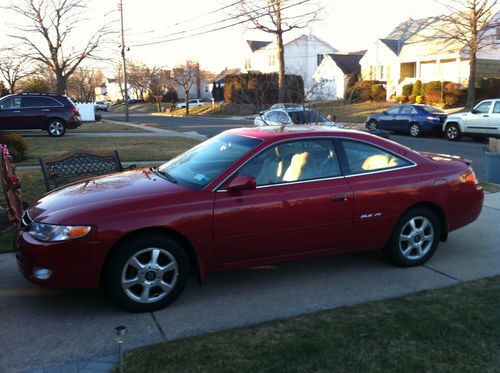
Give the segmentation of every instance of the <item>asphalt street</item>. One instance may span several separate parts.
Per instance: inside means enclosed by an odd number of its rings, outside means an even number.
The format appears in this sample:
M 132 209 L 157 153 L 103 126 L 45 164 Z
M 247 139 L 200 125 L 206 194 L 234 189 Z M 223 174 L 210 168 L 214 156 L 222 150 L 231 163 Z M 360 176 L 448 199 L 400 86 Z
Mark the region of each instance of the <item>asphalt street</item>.
M 479 179 L 482 180 L 485 178 L 485 158 L 483 149 L 486 144 L 481 142 L 475 142 L 468 138 L 465 138 L 458 142 L 451 142 L 444 138 L 440 138 L 433 136 L 427 136 L 418 138 L 402 135 L 391 135 L 390 139 L 409 147 L 415 150 L 433 152 L 445 154 L 458 155 L 470 159 L 473 163 L 472 165 Z M 253 125 L 253 120 L 203 116 L 194 117 L 181 117 L 153 116 L 147 113 L 131 113 L 130 117 L 130 121 L 136 123 L 158 123 L 162 128 L 169 129 L 177 129 L 183 131 L 194 131 L 207 136 L 213 136 L 225 130 L 238 127 Z M 109 112 L 103 114 L 103 118 L 120 121 L 124 121 L 124 114 L 120 113 Z
M 395 297 L 423 290 L 444 287 L 461 282 L 500 274 L 499 222 L 500 218 L 500 193 L 487 195 L 482 213 L 477 222 L 450 234 L 447 243 L 441 243 L 435 256 L 424 266 L 404 269 L 392 266 L 377 252 L 346 254 L 311 260 L 210 274 L 202 287 L 192 280 L 182 296 L 172 305 L 160 311 L 140 314 L 128 313 L 114 306 L 101 290 L 48 290 L 31 284 L 18 273 L 13 254 L 0 254 L 0 372 L 12 372 L 23 371 L 115 354 L 114 328 L 119 325 L 127 325 L 128 333 L 124 348 L 130 349 L 148 344 L 287 317 L 371 301 Z

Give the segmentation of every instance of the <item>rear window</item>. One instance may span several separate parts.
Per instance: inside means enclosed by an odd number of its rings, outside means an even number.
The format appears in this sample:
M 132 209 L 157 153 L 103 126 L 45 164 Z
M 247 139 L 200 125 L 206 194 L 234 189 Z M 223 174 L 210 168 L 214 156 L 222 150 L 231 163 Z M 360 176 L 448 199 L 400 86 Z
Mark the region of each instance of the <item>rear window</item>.
M 322 116 L 311 110 L 306 110 L 304 111 L 292 111 L 288 112 L 288 113 L 294 124 L 312 124 L 316 123 L 327 122 L 327 120 Z

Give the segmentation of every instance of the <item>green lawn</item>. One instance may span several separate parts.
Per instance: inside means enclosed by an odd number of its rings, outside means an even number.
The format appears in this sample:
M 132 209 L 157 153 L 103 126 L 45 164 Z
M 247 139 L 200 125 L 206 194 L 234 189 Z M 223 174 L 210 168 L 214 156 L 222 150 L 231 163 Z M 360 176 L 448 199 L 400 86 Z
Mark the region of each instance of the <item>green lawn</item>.
M 138 128 L 125 125 L 116 124 L 112 123 L 100 122 L 84 122 L 80 128 L 72 130 L 69 130 L 69 133 L 75 132 L 96 133 L 126 132 L 144 132 L 145 130 Z
M 269 322 L 255 326 L 214 333 L 141 348 L 126 354 L 125 371 L 132 372 L 362 372 L 500 372 L 500 276 L 437 290 L 427 291 L 397 299 L 374 302 L 276 321 Z
M 117 150 L 119 154 L 121 161 L 137 161 L 160 160 L 167 160 L 199 143 L 199 141 L 185 138 L 155 137 L 99 137 L 77 138 L 63 137 L 59 138 L 41 137 L 35 138 L 26 138 L 28 145 L 28 159 L 18 163 L 19 165 L 34 164 L 38 164 L 38 158 L 53 158 L 66 152 L 78 150 L 97 151 L 108 151 Z

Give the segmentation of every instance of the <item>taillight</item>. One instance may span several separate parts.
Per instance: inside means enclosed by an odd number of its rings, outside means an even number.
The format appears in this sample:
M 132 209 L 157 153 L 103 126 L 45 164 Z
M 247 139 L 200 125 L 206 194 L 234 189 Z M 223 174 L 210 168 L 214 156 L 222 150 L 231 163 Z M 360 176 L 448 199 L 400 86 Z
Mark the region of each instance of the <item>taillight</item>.
M 76 107 L 72 107 L 74 108 L 71 108 L 71 112 L 74 113 L 78 113 L 78 109 Z
M 478 185 L 478 181 L 476 177 L 475 172 L 471 170 L 460 175 L 460 177 L 461 181 L 467 184 L 472 185 Z

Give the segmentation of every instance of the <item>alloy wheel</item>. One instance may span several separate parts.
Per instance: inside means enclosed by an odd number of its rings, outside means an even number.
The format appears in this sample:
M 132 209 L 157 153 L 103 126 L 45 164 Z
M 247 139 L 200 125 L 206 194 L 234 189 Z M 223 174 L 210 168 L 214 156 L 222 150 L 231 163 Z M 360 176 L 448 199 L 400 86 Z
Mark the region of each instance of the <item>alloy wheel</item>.
M 179 274 L 178 263 L 172 254 L 166 250 L 161 248 L 151 247 L 137 252 L 126 262 L 123 268 L 121 278 L 121 285 L 125 293 L 131 300 L 141 303 L 151 303 L 159 301 L 168 295 L 176 285 Z
M 424 257 L 429 251 L 433 245 L 435 234 L 432 222 L 427 217 L 419 216 L 415 216 L 406 223 L 401 230 L 399 238 L 399 249 L 404 257 L 409 260 L 418 260 Z
M 420 135 L 421 129 L 420 131 L 420 126 L 417 124 L 412 124 L 410 127 L 410 135 L 414 137 L 418 137 Z
M 48 128 L 49 134 L 56 137 L 61 136 L 64 134 L 64 125 L 62 122 L 58 121 L 54 121 L 50 123 Z

